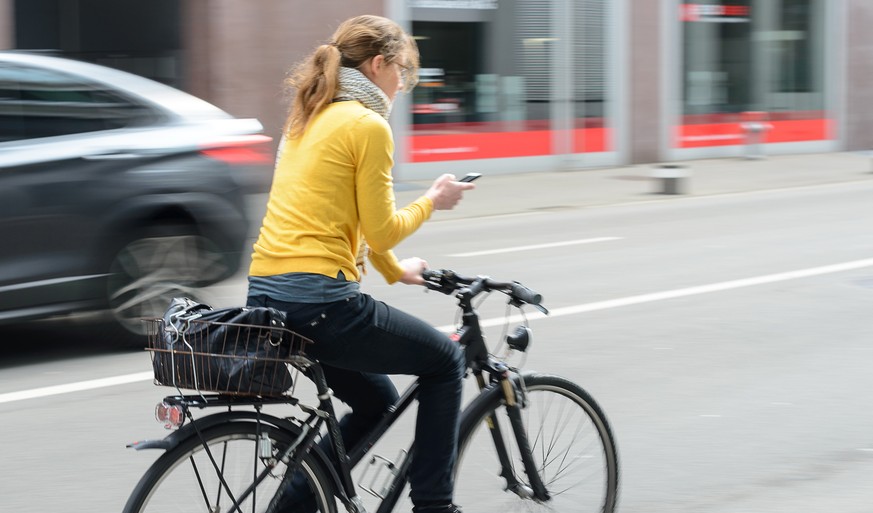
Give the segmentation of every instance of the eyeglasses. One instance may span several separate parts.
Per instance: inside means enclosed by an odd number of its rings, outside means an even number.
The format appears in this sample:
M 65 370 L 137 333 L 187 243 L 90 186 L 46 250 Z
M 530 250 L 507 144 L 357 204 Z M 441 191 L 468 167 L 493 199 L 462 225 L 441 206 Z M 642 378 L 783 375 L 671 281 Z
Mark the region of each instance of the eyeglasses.
M 408 83 L 408 80 L 411 76 L 413 70 L 412 67 L 408 66 L 399 63 L 395 63 L 398 65 L 400 72 L 400 80 L 404 83 Z

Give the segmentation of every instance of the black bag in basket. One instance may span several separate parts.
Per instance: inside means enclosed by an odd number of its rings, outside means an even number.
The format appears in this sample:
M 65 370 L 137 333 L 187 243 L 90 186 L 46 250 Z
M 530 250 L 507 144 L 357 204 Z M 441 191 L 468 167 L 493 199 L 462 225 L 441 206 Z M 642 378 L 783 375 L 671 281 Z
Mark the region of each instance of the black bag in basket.
M 267 396 L 281 394 L 292 386 L 292 376 L 283 360 L 289 356 L 291 342 L 285 329 L 285 314 L 273 308 L 259 307 L 237 307 L 214 310 L 210 306 L 185 298 L 174 298 L 164 316 L 164 331 L 155 343 L 164 345 L 154 352 L 153 365 L 156 382 L 164 385 L 196 390 Z

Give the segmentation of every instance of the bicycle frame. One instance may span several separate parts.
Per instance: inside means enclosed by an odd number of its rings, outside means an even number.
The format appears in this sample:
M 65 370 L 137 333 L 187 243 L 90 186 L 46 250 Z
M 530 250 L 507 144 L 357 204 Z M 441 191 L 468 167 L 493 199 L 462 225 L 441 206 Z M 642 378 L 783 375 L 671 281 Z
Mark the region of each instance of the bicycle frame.
M 462 313 L 462 325 L 450 336 L 464 348 L 468 368 L 476 380 L 480 393 L 476 398 L 481 400 L 495 393 L 502 393 L 525 471 L 531 484 L 530 489 L 516 479 L 503 433 L 493 416 L 490 420 L 489 427 L 501 467 L 500 475 L 506 480 L 507 489 L 525 498 L 531 498 L 542 502 L 549 501 L 549 495 L 534 462 L 526 432 L 522 423 L 521 410 L 524 406 L 524 387 L 517 385 L 506 365 L 490 356 L 482 332 L 478 316 L 471 302 L 477 293 L 468 290 L 457 295 Z M 418 381 L 413 382 L 403 393 L 398 401 L 351 453 L 347 454 L 340 435 L 337 421 L 323 374 L 319 374 L 317 385 L 321 402 L 320 407 L 328 413 L 327 422 L 331 445 L 338 456 L 336 469 L 339 473 L 341 489 L 345 497 L 340 499 L 348 506 L 350 502 L 357 506 L 355 485 L 351 476 L 351 469 L 357 465 L 375 444 L 415 400 L 418 390 Z M 380 503 L 376 513 L 388 513 L 393 510 L 405 485 L 413 455 L 414 441 L 408 451 L 409 455 L 401 465 Z M 485 381 L 485 373 L 489 374 L 489 382 Z
M 398 400 L 354 449 L 348 454 L 340 434 L 339 425 L 332 402 L 332 395 L 320 364 L 314 363 L 306 367 L 306 373 L 316 386 L 318 407 L 305 406 L 293 397 L 269 398 L 216 396 L 172 396 L 164 399 L 182 406 L 190 422 L 163 439 L 140 442 L 132 446 L 137 449 L 158 448 L 168 450 L 191 436 L 200 436 L 201 432 L 218 423 L 239 420 L 274 426 L 299 435 L 279 458 L 292 470 L 298 466 L 307 452 L 312 453 L 325 464 L 336 487 L 338 498 L 351 512 L 364 512 L 351 472 L 416 399 L 419 387 L 417 379 L 406 389 Z M 502 362 L 489 354 L 476 310 L 472 303 L 474 298 L 486 289 L 479 287 L 461 289 L 456 296 L 462 315 L 461 325 L 450 337 L 464 348 L 467 368 L 476 380 L 480 392 L 461 414 L 461 440 L 466 436 L 467 413 L 482 401 L 492 402 L 499 393 L 507 410 L 512 430 L 530 487 L 516 480 L 505 436 L 494 416 L 489 419 L 488 425 L 501 467 L 500 475 L 506 480 L 506 489 L 524 498 L 544 502 L 549 500 L 549 494 L 537 470 L 522 420 L 521 411 L 526 405 L 526 395 L 523 378 Z M 413 442 L 404 461 L 397 470 L 376 512 L 387 513 L 393 510 L 405 486 L 414 448 Z M 281 404 L 296 405 L 309 416 L 300 420 L 299 424 L 262 413 L 263 404 Z M 272 467 L 264 469 L 249 487 L 236 498 L 221 477 L 221 470 L 206 446 L 206 451 L 221 480 L 221 484 L 234 504 L 233 512 L 270 472 Z M 227 406 L 229 411 L 193 419 L 191 408 Z M 322 426 L 326 426 L 329 445 L 334 452 L 329 456 L 315 443 Z M 232 410 L 231 406 L 253 406 L 255 411 Z

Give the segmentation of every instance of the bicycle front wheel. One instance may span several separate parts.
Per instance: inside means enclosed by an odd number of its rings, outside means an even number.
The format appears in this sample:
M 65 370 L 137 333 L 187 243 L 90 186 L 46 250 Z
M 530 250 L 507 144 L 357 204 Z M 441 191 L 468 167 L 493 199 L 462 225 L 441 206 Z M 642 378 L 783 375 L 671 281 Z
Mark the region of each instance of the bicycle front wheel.
M 124 513 L 155 513 L 192 512 L 221 513 L 238 511 L 242 513 L 260 513 L 271 511 L 268 507 L 280 488 L 284 489 L 283 478 L 287 468 L 281 462 L 258 483 L 257 479 L 273 459 L 277 458 L 293 442 L 294 434 L 268 425 L 249 422 L 230 422 L 209 428 L 182 441 L 178 446 L 162 455 L 148 470 L 138 484 L 125 506 Z M 294 479 L 300 499 L 300 511 L 335 513 L 334 487 L 327 471 L 312 454 L 307 454 L 301 463 L 299 472 Z
M 612 513 L 616 506 L 619 470 L 616 447 L 609 425 L 602 411 L 590 395 L 577 385 L 561 377 L 549 375 L 527 375 L 523 377 L 527 392 L 527 404 L 520 412 L 536 468 L 550 498 L 541 502 L 524 491 L 532 488 L 525 472 L 502 394 L 495 395 L 491 400 L 474 403 L 465 414 L 455 474 L 455 502 L 470 511 L 498 511 L 502 513 L 546 511 L 565 513 Z M 509 468 L 504 471 L 497 455 L 492 429 L 495 424 L 507 451 Z M 522 486 L 510 491 L 505 471 L 510 473 Z

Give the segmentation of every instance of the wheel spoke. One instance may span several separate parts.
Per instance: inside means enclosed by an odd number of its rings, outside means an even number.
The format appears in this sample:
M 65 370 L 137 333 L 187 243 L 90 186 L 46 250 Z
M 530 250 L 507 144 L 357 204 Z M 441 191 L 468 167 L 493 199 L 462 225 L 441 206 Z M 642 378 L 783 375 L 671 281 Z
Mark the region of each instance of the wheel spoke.
M 206 488 L 201 477 L 196 461 L 193 457 L 189 457 L 190 461 L 201 491 L 203 499 L 207 507 L 207 511 L 216 511 L 211 505 L 206 491 Z
M 183 439 L 176 448 L 169 451 L 156 461 L 128 502 L 123 513 L 180 513 L 184 512 L 227 513 L 234 511 L 249 513 L 264 513 L 279 489 L 287 468 L 279 461 L 277 466 L 271 466 L 272 460 L 259 458 L 259 434 L 254 422 L 228 422 L 202 432 L 204 443 L 196 436 Z M 302 493 L 310 493 L 315 500 L 315 511 L 323 513 L 335 513 L 334 492 L 328 469 L 321 466 L 313 456 L 306 455 L 298 467 L 301 477 Z M 271 429 L 268 433 L 275 453 L 290 445 L 299 434 Z M 292 500 L 297 500 L 298 495 L 292 495 Z
M 562 402 L 559 408 L 557 419 L 554 424 L 550 441 L 549 446 L 546 452 L 546 455 L 543 460 L 544 462 L 548 461 L 555 446 L 558 441 L 558 429 L 566 427 L 567 421 L 564 420 L 565 410 L 567 408 L 567 404 Z
M 219 476 L 219 483 L 220 481 L 220 477 L 224 475 L 227 458 L 227 452 L 228 442 L 226 441 L 222 443 L 222 452 L 221 463 L 218 476 Z M 216 490 L 216 508 L 220 510 L 222 493 L 224 490 L 222 486 L 218 486 Z
M 577 426 L 570 441 L 567 444 L 567 448 L 562 455 L 556 455 L 552 460 L 543 459 L 543 467 L 548 466 L 551 462 L 556 460 L 560 456 L 562 461 L 558 465 L 558 470 L 553 478 L 548 481 L 551 482 L 555 480 L 562 472 L 564 463 L 569 452 L 570 446 L 573 446 L 584 428 L 582 423 L 580 422 Z M 568 419 L 564 426 L 565 427 L 569 426 L 571 418 L 569 416 Z M 553 440 L 552 448 L 557 441 L 557 436 Z M 551 450 L 549 452 L 551 455 Z M 545 471 L 543 471 L 544 475 Z
M 507 492 L 503 479 L 493 479 L 492 463 L 486 467 L 488 479 L 483 479 L 486 473 L 480 463 L 485 461 L 496 462 L 497 458 L 487 428 L 483 427 L 471 433 L 464 432 L 462 451 L 456 470 L 456 502 L 468 510 L 496 510 L 502 513 L 523 512 L 542 512 L 613 513 L 615 504 L 617 481 L 617 463 L 613 444 L 608 426 L 588 394 L 571 383 L 558 377 L 537 375 L 526 378 L 528 404 L 523 412 L 523 426 L 528 434 L 532 454 L 537 470 L 549 493 L 549 501 L 541 502 Z M 515 461 L 520 459 L 506 415 L 500 414 L 495 417 L 503 429 L 514 466 L 518 466 Z M 528 481 L 522 469 L 518 467 L 516 477 L 528 487 Z M 505 409 L 504 405 L 495 403 L 489 407 Z

